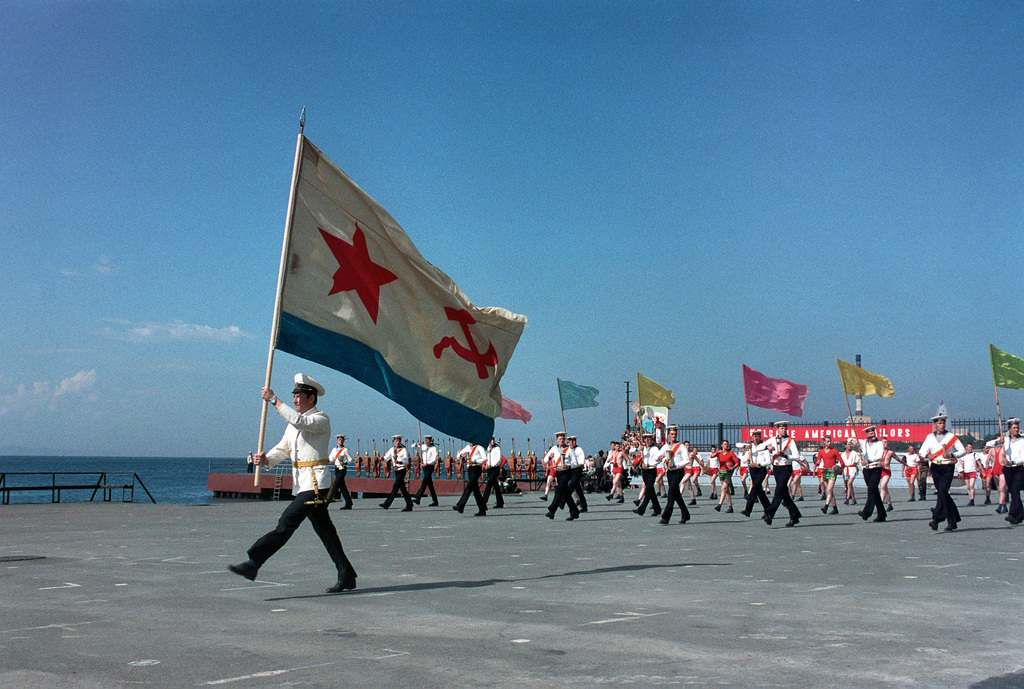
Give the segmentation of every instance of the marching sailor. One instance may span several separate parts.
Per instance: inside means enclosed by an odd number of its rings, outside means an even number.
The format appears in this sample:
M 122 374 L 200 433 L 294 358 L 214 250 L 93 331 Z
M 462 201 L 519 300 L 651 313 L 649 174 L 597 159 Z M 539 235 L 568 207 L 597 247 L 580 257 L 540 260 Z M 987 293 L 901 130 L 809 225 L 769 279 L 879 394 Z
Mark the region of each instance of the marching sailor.
M 478 483 L 484 466 L 487 461 L 487 452 L 481 445 L 469 444 L 457 453 L 457 458 L 468 459 L 469 463 L 464 491 L 459 500 L 452 509 L 462 514 L 468 501 L 470 494 L 472 494 L 478 507 L 478 512 L 473 516 L 486 516 L 486 504 L 483 500 Z
M 410 465 L 410 458 L 407 450 L 402 443 L 402 435 L 393 435 L 393 447 L 387 451 L 383 459 L 393 468 L 395 477 L 391 492 L 384 502 L 379 505 L 383 509 L 388 509 L 400 491 L 406 504 L 402 511 L 407 512 L 412 511 L 413 507 L 412 501 L 405 483 L 405 479 Z
M 492 437 L 487 448 L 486 474 L 485 485 L 482 496 L 485 505 L 493 489 L 496 498 L 495 509 L 500 509 L 504 507 L 504 500 L 500 484 L 499 478 L 503 461 L 501 450 L 494 437 Z
M 332 502 L 340 492 L 345 501 L 345 505 L 339 509 L 351 510 L 353 503 L 345 481 L 348 463 L 352 460 L 345 445 L 345 435 L 339 433 L 336 437 L 337 446 L 331 451 L 329 458 L 335 467 L 335 482 L 327 502 Z
M 436 447 L 433 443 L 433 439 L 431 435 L 425 435 L 423 441 L 423 443 L 416 445 L 420 450 L 422 458 L 423 469 L 422 480 L 419 489 L 412 499 L 416 505 L 419 505 L 425 491 L 429 491 L 432 501 L 429 506 L 438 506 L 438 502 L 432 478 L 433 474 L 437 467 L 438 463 L 438 451 Z
M 254 455 L 255 464 L 272 466 L 286 459 L 291 460 L 294 498 L 281 515 L 276 529 L 262 536 L 248 550 L 249 559 L 238 565 L 230 565 L 229 570 L 250 580 L 255 580 L 260 567 L 287 542 L 299 525 L 308 517 L 314 529 L 337 568 L 337 583 L 326 591 L 335 593 L 356 588 L 356 573 L 343 551 L 342 545 L 327 510 L 326 491 L 328 487 L 328 445 L 330 434 L 330 421 L 327 415 L 316 408 L 318 398 L 325 394 L 324 388 L 312 378 L 300 373 L 294 377 L 293 409 L 276 397 L 272 389 L 266 387 L 262 388 L 261 395 L 264 400 L 273 405 L 278 414 L 289 423 L 280 442 L 268 452 L 259 452 Z
M 668 427 L 668 439 L 662 450 L 666 464 L 668 490 L 666 507 L 662 513 L 661 524 L 669 524 L 673 511 L 674 505 L 678 504 L 681 516 L 680 523 L 686 523 L 690 518 L 690 514 L 682 497 L 680 486 L 685 471 L 690 465 L 692 460 L 689 454 L 688 447 L 681 443 L 677 443 L 678 430 L 677 426 L 673 425 Z
M 1021 524 L 1024 519 L 1024 505 L 1022 505 L 1021 492 L 1024 487 L 1024 438 L 1020 434 L 1020 419 L 1012 418 L 1007 421 L 1009 435 L 1003 438 L 1003 451 L 1002 455 L 1003 471 L 1010 497 L 1010 502 L 1006 520 L 1015 525 Z
M 929 525 L 932 530 L 937 530 L 939 522 L 947 520 L 945 531 L 954 531 L 961 519 L 958 509 L 949 492 L 955 469 L 956 460 L 966 454 L 966 449 L 956 435 L 946 430 L 947 415 L 940 413 L 932 418 L 933 432 L 927 436 L 920 449 L 921 458 L 930 464 L 930 470 L 937 496 L 936 507 L 932 509 L 932 518 Z
M 545 458 L 548 462 L 548 466 L 554 468 L 556 481 L 555 490 L 555 496 L 546 514 L 548 518 L 553 520 L 556 511 L 563 506 L 567 507 L 570 514 L 566 520 L 571 521 L 579 518 L 579 510 L 573 498 L 571 485 L 572 475 L 572 466 L 575 459 L 575 454 L 566 443 L 567 439 L 565 432 L 558 432 L 556 436 L 556 445 L 549 450 Z
M 660 517 L 662 512 L 655 485 L 658 467 L 663 461 L 663 453 L 660 447 L 654 445 L 654 433 L 643 433 L 644 446 L 641 461 L 641 472 L 644 484 L 642 501 L 638 507 L 632 511 L 641 516 L 644 515 L 648 502 L 652 504 L 653 516 Z
M 870 517 L 877 506 L 878 513 L 873 522 L 885 522 L 887 515 L 880 492 L 879 486 L 883 470 L 883 464 L 887 454 L 891 454 L 888 450 L 888 441 L 878 440 L 875 426 L 869 426 L 863 429 L 867 437 L 861 444 L 861 464 L 863 468 L 863 475 L 867 488 L 868 496 L 864 508 L 857 514 L 865 521 Z
M 749 518 L 755 502 L 759 501 L 766 515 L 770 507 L 770 503 L 764 490 L 764 486 L 769 469 L 772 464 L 772 448 L 770 444 L 762 441 L 762 432 L 757 429 L 751 431 L 751 440 L 746 449 L 751 485 L 744 510 L 740 513 Z
M 786 506 L 790 516 L 790 521 L 785 526 L 792 527 L 799 523 L 801 515 L 790 494 L 788 485 L 793 471 L 793 461 L 800 461 L 800 454 L 795 442 L 788 434 L 788 422 L 780 421 L 775 423 L 778 435 L 768 441 L 772 453 L 773 473 L 776 485 L 775 495 L 763 518 L 766 523 L 770 525 L 781 503 Z
M 576 502 L 580 513 L 588 512 L 588 506 L 582 486 L 582 478 L 586 462 L 586 458 L 583 450 L 577 446 L 577 436 L 568 436 L 567 440 L 569 447 L 567 455 L 571 469 L 568 500 L 573 501 L 573 494 L 575 494 Z

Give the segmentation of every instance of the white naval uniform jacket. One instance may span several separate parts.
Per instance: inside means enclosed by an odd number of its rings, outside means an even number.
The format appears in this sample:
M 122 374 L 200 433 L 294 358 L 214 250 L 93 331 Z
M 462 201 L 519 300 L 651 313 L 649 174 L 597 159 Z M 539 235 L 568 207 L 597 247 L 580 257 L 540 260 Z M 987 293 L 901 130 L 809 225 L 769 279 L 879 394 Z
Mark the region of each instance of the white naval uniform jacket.
M 266 453 L 269 466 L 274 466 L 287 459 L 292 461 L 293 494 L 314 490 L 313 475 L 320 491 L 328 490 L 332 484 L 327 472 L 330 465 L 328 447 L 331 436 L 330 418 L 315 407 L 301 414 L 292 407 L 282 402 L 274 410 L 289 423 L 280 442 Z M 321 461 L 322 465 L 299 467 L 295 463 Z
M 880 440 L 870 441 L 865 439 L 861 441 L 862 455 L 862 462 L 866 463 L 866 468 L 882 468 L 885 451 L 884 441 Z
M 435 466 L 438 461 L 438 452 L 437 447 L 433 445 L 427 446 L 421 443 L 418 447 L 421 449 L 422 462 L 424 466 Z
M 409 454 L 405 447 L 399 447 L 396 452 L 396 448 L 392 447 L 384 454 L 384 461 L 392 463 L 394 469 L 406 469 L 409 465 Z
M 766 445 L 772 449 L 772 454 L 781 453 L 782 457 L 773 459 L 773 463 L 782 466 L 792 466 L 792 462 L 800 459 L 800 454 L 795 440 L 790 436 L 783 438 L 778 436 L 767 441 Z
M 932 463 L 939 464 L 954 464 L 956 460 L 966 454 L 966 449 L 958 438 L 956 438 L 952 432 L 948 431 L 939 439 L 934 432 L 929 434 L 919 449 L 919 453 L 922 457 L 926 457 L 933 453 L 941 451 L 949 444 L 949 449 L 945 451 L 942 455 L 931 460 Z M 947 458 L 946 455 L 952 455 Z
M 459 451 L 458 456 L 468 458 L 471 464 L 484 466 L 487 460 L 487 454 L 485 448 L 479 445 L 475 445 L 469 444 Z

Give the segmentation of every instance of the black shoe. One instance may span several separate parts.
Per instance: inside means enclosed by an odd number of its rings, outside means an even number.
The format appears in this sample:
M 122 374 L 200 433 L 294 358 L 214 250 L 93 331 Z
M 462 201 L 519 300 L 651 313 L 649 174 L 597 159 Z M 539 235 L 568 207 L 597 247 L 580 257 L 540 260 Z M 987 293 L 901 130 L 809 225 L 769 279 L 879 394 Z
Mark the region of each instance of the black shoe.
M 1004 520 L 1014 525 L 1021 523 L 1012 516 L 1007 516 Z
M 419 505 L 421 501 L 421 497 L 412 497 L 411 499 L 414 504 Z
M 934 521 L 928 521 L 928 525 L 933 531 L 937 531 L 938 527 L 938 522 Z
M 605 497 L 605 499 L 608 501 L 612 500 L 612 497 L 614 497 L 610 494 Z
M 827 514 L 829 509 L 829 506 L 827 505 L 821 508 L 821 512 L 824 514 Z
M 659 517 L 661 516 L 661 512 L 659 511 L 655 512 L 652 512 L 651 516 L 655 517 Z
M 762 518 L 764 522 L 770 526 L 772 524 L 773 518 L 773 517 L 767 515 L 767 514 L 762 517 Z
M 389 505 L 388 505 L 385 503 L 381 503 L 380 502 L 379 507 L 386 510 L 389 509 Z
M 229 565 L 228 570 L 251 581 L 255 580 L 258 572 L 258 568 L 252 560 L 248 560 L 237 565 Z
M 579 511 L 580 513 L 584 513 L 588 512 L 588 509 L 586 508 L 580 508 Z
M 344 510 L 351 510 L 353 507 L 351 503 L 349 503 L 345 505 L 339 508 L 339 509 Z
M 866 521 L 870 515 L 870 514 L 865 512 L 862 510 L 857 512 L 858 516 L 859 516 L 864 520 Z
M 548 500 L 548 496 L 546 495 L 544 495 L 539 498 L 543 501 L 547 501 Z
M 856 499 L 852 499 L 849 504 L 856 505 L 857 503 Z
M 912 495 L 909 499 L 908 501 L 910 502 L 914 502 L 918 499 L 916 497 Z
M 714 500 L 718 497 L 716 492 L 712 492 L 710 496 L 711 499 Z
M 726 513 L 734 513 L 734 509 L 731 506 L 726 509 Z
M 848 498 L 844 500 L 844 505 L 848 505 L 850 504 L 850 500 Z
M 663 519 L 660 519 L 659 523 L 663 525 L 667 525 L 671 522 L 669 521 L 671 520 L 662 518 Z
M 476 516 L 481 517 L 486 516 L 486 512 L 481 510 L 474 514 L 473 516 Z
M 691 499 L 691 501 L 687 504 L 690 506 L 694 506 L 697 504 L 696 499 Z
M 951 532 L 956 530 L 957 526 L 954 524 L 948 524 L 944 529 L 945 532 Z
M 797 498 L 796 501 L 804 501 L 804 497 L 802 496 L 801 496 Z
M 633 501 L 633 503 L 634 505 L 639 506 L 641 502 L 639 499 L 637 499 Z
M 413 509 L 412 505 L 408 505 L 400 511 L 405 512 L 411 512 L 414 510 Z
M 967 506 L 975 506 L 975 503 L 973 499 L 971 499 L 967 504 Z
M 878 516 L 871 521 L 875 522 L 885 522 L 887 518 L 880 516 Z
M 545 513 L 545 515 L 546 517 L 552 520 L 554 519 L 554 515 L 551 511 Z
M 751 515 L 751 513 L 749 511 L 745 510 L 741 510 L 740 513 L 741 514 L 744 516 L 749 518 Z
M 438 501 L 434 501 L 430 503 L 429 506 L 439 506 L 439 502 Z
M 578 519 L 578 515 L 575 516 L 571 515 L 566 518 L 566 521 L 572 521 Z
M 721 505 L 719 504 L 714 507 L 715 511 L 721 512 Z
M 687 523 L 690 519 L 689 517 L 684 517 L 680 519 L 679 524 L 683 524 Z
M 991 500 L 990 497 L 986 497 L 984 504 L 987 505 L 991 504 Z
M 504 504 L 495 504 L 492 509 L 502 509 L 504 508 Z
M 354 590 L 356 587 L 356 575 L 352 574 L 338 580 L 336 584 L 325 591 L 328 593 L 340 593 L 347 590 Z
M 452 507 L 453 510 L 459 512 L 457 513 L 463 514 L 464 510 L 463 506 L 456 505 Z
M 837 507 L 833 506 L 830 513 L 831 515 L 835 515 L 839 514 Z
M 894 508 L 892 504 L 891 503 L 887 505 L 886 506 L 887 511 L 894 511 Z
M 793 527 L 797 525 L 799 523 L 799 519 L 794 518 L 787 522 L 785 526 L 788 527 Z
M 638 515 L 643 516 L 644 512 L 640 511 L 639 508 L 636 508 L 631 511 Z

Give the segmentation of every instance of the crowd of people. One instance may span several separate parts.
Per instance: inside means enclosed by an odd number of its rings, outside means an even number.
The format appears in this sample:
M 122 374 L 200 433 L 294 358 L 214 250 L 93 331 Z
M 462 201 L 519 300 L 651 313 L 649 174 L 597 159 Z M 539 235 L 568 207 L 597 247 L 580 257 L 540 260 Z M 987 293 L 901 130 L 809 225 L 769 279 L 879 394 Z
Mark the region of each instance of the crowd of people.
M 384 456 L 350 457 L 343 434 L 335 435 L 336 447 L 328 452 L 330 419 L 315 407 L 324 387 L 306 375 L 297 374 L 291 408 L 265 387 L 260 395 L 289 424 L 282 439 L 272 450 L 251 455 L 256 467 L 291 460 L 295 495 L 274 529 L 255 542 L 248 552 L 249 559 L 228 569 L 250 580 L 255 578 L 261 565 L 284 545 L 301 522 L 308 518 L 338 569 L 338 580 L 329 593 L 355 589 L 357 574 L 346 557 L 326 508 L 340 495 L 349 510 L 353 502 L 344 480 L 351 464 L 358 476 L 395 477 L 391 491 L 380 507 L 387 510 L 400 494 L 408 512 L 429 492 L 432 506 L 439 506 L 432 475 L 464 478 L 464 492 L 452 508 L 462 514 L 471 497 L 477 505 L 476 516 L 486 516 L 490 495 L 495 497 L 494 509 L 503 509 L 505 492 L 516 491 L 515 477 L 544 487 L 541 500 L 551 501 L 545 515 L 551 520 L 563 506 L 571 522 L 588 510 L 587 493 L 606 492 L 605 499 L 623 505 L 634 476 L 642 478 L 633 512 L 643 517 L 648 509 L 666 525 L 678 507 L 681 524 L 691 519 L 688 509 L 702 494 L 701 479 L 706 477 L 716 511 L 734 512 L 735 475 L 743 492 L 741 515 L 749 518 L 759 503 L 770 526 L 781 506 L 790 515 L 786 527 L 797 526 L 802 516 L 797 503 L 804 500 L 804 478 L 815 477 L 822 514 L 838 515 L 835 485 L 842 477 L 844 505 L 858 505 L 855 480 L 860 473 L 866 488 L 863 507 L 856 513 L 863 519 L 884 522 L 894 503 L 889 487 L 894 469 L 905 478 L 910 501 L 926 500 L 927 478 L 931 477 L 937 499 L 928 524 L 935 531 L 943 521 L 947 532 L 955 530 L 962 517 L 949 491 L 955 476 L 967 485 L 968 506 L 976 505 L 979 482 L 988 505 L 996 492 L 997 512 L 1013 525 L 1024 522 L 1024 443 L 1018 418 L 1009 419 L 1006 430 L 977 450 L 946 429 L 946 415 L 932 417 L 933 430 L 922 443 L 899 454 L 869 426 L 862 428 L 864 439 L 850 438 L 840 452 L 827 436 L 812 455 L 802 454 L 783 420 L 775 424 L 775 436 L 765 439 L 761 430 L 753 428 L 750 439 L 733 449 L 727 439 L 708 452 L 699 452 L 687 439 L 680 442 L 678 428 L 660 426 L 611 441 L 608 451 L 589 456 L 578 446 L 577 438 L 560 431 L 551 447 L 540 460 L 535 454 L 505 456 L 494 437 L 486 447 L 472 443 L 442 459 L 429 434 L 410 451 L 397 434 Z M 409 471 L 416 478 L 423 475 L 416 495 L 409 494 Z M 328 482 L 327 471 L 333 465 L 334 479 Z

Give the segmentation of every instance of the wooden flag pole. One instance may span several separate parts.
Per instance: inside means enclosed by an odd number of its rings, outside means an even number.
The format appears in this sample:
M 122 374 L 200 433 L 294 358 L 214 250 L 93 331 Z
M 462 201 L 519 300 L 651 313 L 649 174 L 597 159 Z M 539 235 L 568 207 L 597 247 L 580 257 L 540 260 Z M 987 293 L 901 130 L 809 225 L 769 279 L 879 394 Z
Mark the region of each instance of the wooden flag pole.
M 559 398 L 560 404 L 561 416 L 563 424 L 563 432 L 567 434 L 567 430 L 564 415 L 564 408 L 561 391 L 561 387 L 556 377 L 556 385 L 558 385 Z
M 1003 431 L 1001 412 L 999 399 L 998 392 L 998 386 L 994 384 L 995 398 L 997 411 L 997 415 L 999 426 L 999 435 L 1002 435 Z
M 836 357 L 837 367 L 840 373 L 841 381 L 843 387 L 844 393 L 844 398 L 847 404 L 849 413 L 850 425 L 852 426 L 854 425 L 852 409 L 850 405 L 849 399 L 849 395 L 847 392 L 845 384 L 845 378 L 842 369 L 839 365 L 838 357 Z
M 305 106 L 300 116 L 300 130 L 298 134 L 284 235 L 283 240 L 276 294 L 264 387 L 269 388 L 271 384 L 273 362 L 279 328 L 285 278 L 297 189 L 300 174 L 304 136 L 303 132 L 305 120 Z M 263 399 L 257 447 L 257 453 L 263 452 L 269 403 Z M 257 463 L 254 473 L 254 486 L 260 486 L 260 472 L 261 466 Z

